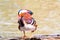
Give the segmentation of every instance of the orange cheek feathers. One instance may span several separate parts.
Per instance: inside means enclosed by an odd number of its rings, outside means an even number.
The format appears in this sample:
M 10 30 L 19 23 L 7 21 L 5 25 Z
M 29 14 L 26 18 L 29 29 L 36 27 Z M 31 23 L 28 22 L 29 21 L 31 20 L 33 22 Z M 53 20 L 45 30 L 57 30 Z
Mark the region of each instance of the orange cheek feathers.
M 26 19 L 31 19 L 32 18 L 30 14 L 25 14 L 24 17 Z

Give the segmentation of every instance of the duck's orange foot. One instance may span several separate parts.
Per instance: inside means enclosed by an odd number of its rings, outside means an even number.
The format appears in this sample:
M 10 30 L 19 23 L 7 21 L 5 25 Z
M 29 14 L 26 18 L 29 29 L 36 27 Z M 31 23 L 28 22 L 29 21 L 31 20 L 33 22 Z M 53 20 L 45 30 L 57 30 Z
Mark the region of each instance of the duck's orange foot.
M 30 32 L 32 32 L 36 31 L 34 30 L 32 31 Z
M 23 39 L 27 38 L 27 36 L 23 36 Z
M 22 37 L 26 37 L 28 36 L 24 36 Z

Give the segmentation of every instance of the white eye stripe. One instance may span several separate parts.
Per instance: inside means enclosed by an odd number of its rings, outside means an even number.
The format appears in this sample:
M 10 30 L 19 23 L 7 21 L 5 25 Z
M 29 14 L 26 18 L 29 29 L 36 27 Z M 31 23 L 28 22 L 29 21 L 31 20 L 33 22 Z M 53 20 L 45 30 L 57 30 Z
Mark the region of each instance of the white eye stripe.
M 22 10 L 18 13 L 20 14 L 25 12 L 29 12 L 26 10 Z

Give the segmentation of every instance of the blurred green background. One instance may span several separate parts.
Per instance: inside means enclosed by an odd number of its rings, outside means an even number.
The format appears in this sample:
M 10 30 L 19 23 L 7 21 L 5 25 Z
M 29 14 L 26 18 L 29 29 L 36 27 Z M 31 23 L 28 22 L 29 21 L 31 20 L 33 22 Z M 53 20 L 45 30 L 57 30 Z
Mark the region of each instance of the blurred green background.
M 33 16 L 37 22 L 38 28 L 34 33 L 31 33 L 29 32 L 25 34 L 29 36 L 35 34 L 59 34 L 60 32 L 60 0 L 0 0 L 0 36 L 9 37 L 18 36 L 22 36 L 22 32 L 18 30 L 18 25 L 17 21 L 18 19 L 17 14 L 19 9 L 27 9 L 33 11 L 34 15 L 33 13 Z

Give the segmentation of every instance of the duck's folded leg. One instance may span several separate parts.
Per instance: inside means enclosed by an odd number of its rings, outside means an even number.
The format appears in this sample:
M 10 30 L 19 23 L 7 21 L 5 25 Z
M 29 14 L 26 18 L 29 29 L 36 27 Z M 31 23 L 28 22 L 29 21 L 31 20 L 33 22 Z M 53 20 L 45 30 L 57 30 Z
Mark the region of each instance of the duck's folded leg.
M 36 29 L 30 32 L 34 32 L 37 28 L 37 27 L 36 23 L 33 24 L 35 28 Z
M 34 31 L 33 29 L 31 32 L 34 32 L 37 28 L 36 26 Z

